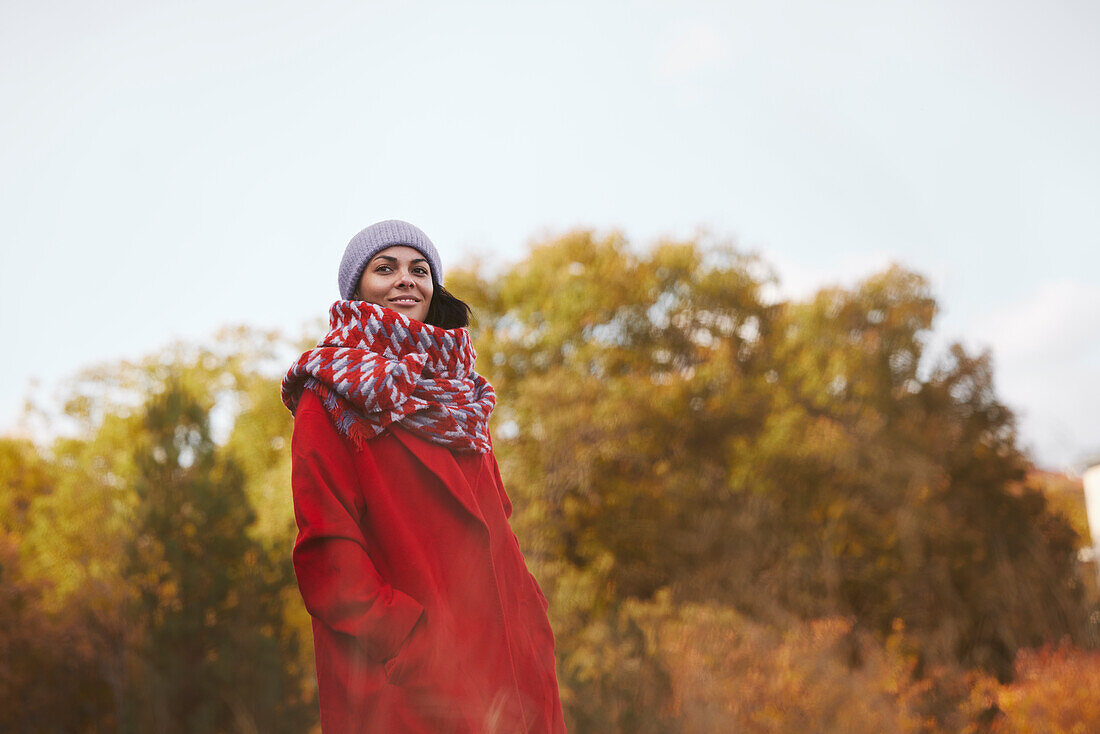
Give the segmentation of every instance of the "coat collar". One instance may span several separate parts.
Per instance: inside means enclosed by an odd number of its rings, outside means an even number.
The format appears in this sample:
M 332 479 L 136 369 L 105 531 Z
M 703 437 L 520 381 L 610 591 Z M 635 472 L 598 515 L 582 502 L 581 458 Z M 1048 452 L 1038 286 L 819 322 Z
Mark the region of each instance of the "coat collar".
M 470 514 L 487 530 L 486 522 L 475 497 L 473 488 L 454 457 L 451 450 L 418 437 L 398 425 L 390 425 L 390 432 L 425 466 L 435 475 L 465 509 Z M 475 481 L 479 481 L 485 470 L 484 455 L 478 453 L 479 463 L 479 473 Z

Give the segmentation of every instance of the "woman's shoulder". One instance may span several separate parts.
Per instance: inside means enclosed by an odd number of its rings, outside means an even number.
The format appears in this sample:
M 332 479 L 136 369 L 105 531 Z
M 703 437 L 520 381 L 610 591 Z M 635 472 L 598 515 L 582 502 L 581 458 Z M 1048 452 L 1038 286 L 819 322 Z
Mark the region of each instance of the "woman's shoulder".
M 295 406 L 293 423 L 296 434 L 308 435 L 325 434 L 338 434 L 332 418 L 318 394 L 310 389 L 303 389 Z
M 294 416 L 296 420 L 301 417 L 303 413 L 318 412 L 328 415 L 324 407 L 319 396 L 312 390 L 307 388 L 303 388 L 295 407 Z
M 305 388 L 302 392 L 296 405 L 294 415 L 294 435 L 311 442 L 320 440 L 342 444 L 353 455 L 375 447 L 381 439 L 389 436 L 389 429 L 382 431 L 381 435 L 358 443 L 337 428 L 337 423 L 318 393 L 311 389 Z

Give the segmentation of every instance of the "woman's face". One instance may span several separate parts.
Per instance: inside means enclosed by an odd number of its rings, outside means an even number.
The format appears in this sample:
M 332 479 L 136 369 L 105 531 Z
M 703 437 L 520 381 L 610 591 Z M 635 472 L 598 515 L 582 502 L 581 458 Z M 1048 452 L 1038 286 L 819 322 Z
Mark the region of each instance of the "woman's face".
M 359 299 L 395 310 L 421 322 L 425 321 L 433 293 L 433 283 L 428 262 L 418 250 L 404 245 L 396 245 L 382 250 L 369 261 L 361 276 L 358 291 Z

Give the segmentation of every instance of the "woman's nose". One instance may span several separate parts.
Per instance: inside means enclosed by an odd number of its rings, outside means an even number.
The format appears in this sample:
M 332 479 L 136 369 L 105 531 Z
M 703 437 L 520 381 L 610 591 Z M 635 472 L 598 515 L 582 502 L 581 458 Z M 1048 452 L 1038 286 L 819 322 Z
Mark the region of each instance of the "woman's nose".
M 402 286 L 412 286 L 415 282 L 411 275 L 408 271 L 404 271 L 399 274 L 397 285 Z

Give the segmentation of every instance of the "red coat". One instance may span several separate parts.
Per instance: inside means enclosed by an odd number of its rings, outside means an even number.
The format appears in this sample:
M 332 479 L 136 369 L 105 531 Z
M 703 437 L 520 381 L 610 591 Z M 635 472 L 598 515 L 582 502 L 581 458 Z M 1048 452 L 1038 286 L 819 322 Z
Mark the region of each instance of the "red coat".
M 299 588 L 313 623 L 322 728 L 325 734 L 489 732 L 565 733 L 554 665 L 554 638 L 546 616 L 547 601 L 529 571 L 507 520 L 512 511 L 493 454 L 454 452 L 424 440 L 396 425 L 359 449 L 336 430 L 315 393 L 305 389 L 295 412 L 292 483 L 298 534 L 292 555 Z

